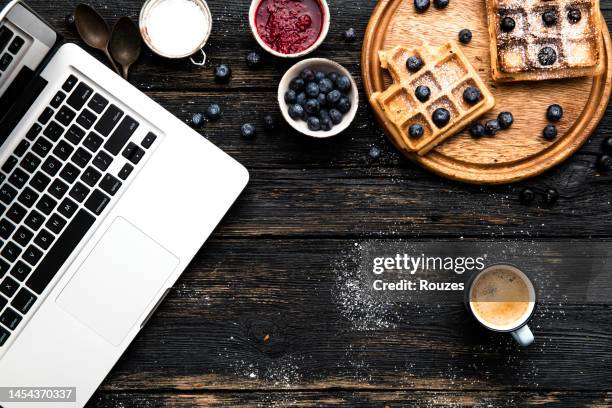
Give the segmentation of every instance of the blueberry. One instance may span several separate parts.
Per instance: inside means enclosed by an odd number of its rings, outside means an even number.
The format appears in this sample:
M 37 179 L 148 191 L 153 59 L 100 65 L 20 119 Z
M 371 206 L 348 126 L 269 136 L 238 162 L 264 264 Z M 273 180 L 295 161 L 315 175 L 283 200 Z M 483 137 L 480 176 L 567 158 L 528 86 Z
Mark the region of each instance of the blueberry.
M 551 141 L 555 139 L 556 138 L 558 133 L 557 130 L 556 126 L 552 124 L 548 124 L 543 130 L 543 137 L 547 140 Z
M 549 66 L 554 64 L 555 63 L 557 59 L 557 55 L 556 51 L 552 48 L 547 46 L 548 47 L 544 47 L 539 51 L 538 55 L 538 59 L 541 65 L 545 66 Z
M 471 126 L 469 131 L 471 136 L 476 139 L 478 139 L 484 136 L 486 132 L 485 128 L 482 124 L 478 123 L 476 123 Z
M 340 91 L 336 90 L 332 90 L 331 92 L 327 94 L 327 103 L 330 107 L 337 106 L 339 102 L 342 98 L 342 95 Z
M 320 80 L 318 84 L 318 87 L 319 91 L 326 94 L 331 91 L 334 87 L 334 85 L 332 81 L 328 78 L 323 78 L 325 79 Z
M 289 104 L 292 104 L 296 102 L 297 96 L 296 92 L 294 90 L 290 89 L 285 93 L 284 98 L 285 102 Z
M 214 70 L 214 77 L 216 82 L 219 83 L 228 83 L 231 77 L 231 69 L 228 65 L 224 64 L 219 64 L 221 65 L 216 66 Z
M 499 124 L 498 120 L 490 120 L 485 123 L 485 134 L 489 136 L 494 136 L 501 128 L 500 124 Z
M 319 131 L 321 128 L 321 124 L 319 118 L 314 116 L 312 116 L 307 119 L 307 123 L 308 129 L 309 129 L 313 131 Z
M 571 24 L 575 24 L 581 20 L 581 12 L 578 8 L 573 8 L 568 10 L 567 17 L 569 21 Z
M 70 13 L 65 16 L 65 25 L 69 27 L 73 27 L 75 24 L 75 18 L 74 14 Z
M 254 125 L 250 123 L 246 123 L 242 125 L 241 130 L 241 135 L 246 138 L 250 139 L 256 136 L 256 129 Z
M 318 100 L 321 107 L 326 107 L 328 104 L 327 99 L 327 95 L 323 93 L 321 93 L 317 96 L 317 100 Z
M 331 117 L 329 115 L 329 111 L 328 111 L 325 109 L 320 109 L 319 114 L 320 115 L 318 115 L 321 120 Z
M 315 80 L 318 81 L 319 81 L 325 78 L 326 77 L 326 73 L 321 71 L 316 71 L 315 74 Z
M 327 78 L 329 78 L 335 85 L 338 78 L 338 74 L 335 72 L 331 72 L 327 74 Z
M 414 6 L 417 11 L 421 13 L 426 11 L 430 6 L 430 0 L 414 0 Z
M 378 147 L 374 146 L 370 149 L 369 154 L 369 156 L 373 159 L 375 160 L 379 158 L 381 155 L 381 151 Z
M 310 69 L 308 68 L 304 68 L 300 73 L 300 78 L 301 78 L 306 82 L 310 82 L 315 80 L 315 76 L 314 72 Z
M 303 105 L 295 104 L 289 107 L 288 113 L 291 118 L 295 120 L 301 119 L 305 116 L 305 112 L 304 107 L 301 106 Z
M 301 78 L 300 77 L 296 77 L 290 81 L 289 86 L 290 89 L 295 91 L 298 92 L 302 91 L 305 85 L 305 81 Z
M 308 97 L 312 98 L 316 98 L 320 92 L 318 84 L 314 82 L 310 82 L 306 84 L 305 92 Z
M 329 112 L 330 119 L 332 120 L 333 124 L 338 124 L 342 122 L 343 116 L 341 112 L 336 109 L 331 109 Z
M 255 51 L 251 51 L 253 52 L 248 53 L 246 57 L 246 62 L 247 66 L 251 69 L 256 69 L 260 67 L 262 59 L 260 54 Z
M 298 94 L 296 98 L 296 103 L 304 107 L 307 99 L 306 94 L 303 92 L 302 92 Z
M 433 3 L 435 8 L 438 9 L 443 9 L 447 7 L 449 3 L 449 0 L 434 0 Z
M 521 192 L 519 196 L 521 202 L 525 204 L 528 204 L 534 201 L 535 197 L 535 193 L 532 189 L 528 188 L 524 188 Z
M 264 129 L 269 130 L 274 130 L 276 127 L 276 120 L 274 116 L 270 114 L 266 114 L 263 118 L 263 121 Z
M 542 19 L 545 25 L 549 27 L 554 26 L 557 22 L 557 15 L 555 11 L 553 10 L 546 10 L 542 15 Z
M 321 130 L 326 131 L 332 130 L 333 124 L 331 120 L 328 115 L 328 117 L 320 119 Z
M 500 27 L 502 31 L 507 33 L 513 31 L 516 25 L 515 20 L 510 17 L 506 16 L 501 20 Z
M 413 73 L 418 71 L 422 68 L 423 64 L 423 62 L 421 58 L 417 56 L 411 56 L 406 60 L 406 65 L 408 70 Z
M 609 154 L 612 154 L 612 137 L 607 137 L 602 143 L 602 148 L 604 151 L 605 152 Z
M 207 117 L 210 121 L 216 121 L 221 118 L 222 112 L 222 111 L 221 107 L 217 104 L 212 104 L 208 107 L 206 115 Z
M 347 76 L 343 75 L 339 76 L 338 76 L 335 82 L 336 86 L 337 89 L 342 92 L 347 92 L 351 90 L 352 85 L 350 80 Z
M 468 29 L 462 29 L 459 33 L 458 38 L 459 36 L 459 41 L 464 44 L 467 44 L 471 42 L 472 38 L 472 32 Z
M 546 116 L 549 121 L 553 122 L 557 122 L 561 120 L 563 116 L 563 110 L 561 106 L 557 104 L 553 104 L 548 107 L 547 110 Z
M 201 113 L 196 113 L 192 115 L 191 121 L 191 125 L 196 128 L 197 128 L 201 127 L 204 123 L 204 115 Z
M 596 164 L 599 171 L 604 173 L 609 172 L 612 168 L 612 157 L 604 154 L 604 155 L 599 156 L 599 157 Z
M 463 98 L 467 103 L 471 104 L 475 104 L 480 101 L 481 95 L 481 91 L 476 87 L 472 86 L 468 86 L 464 91 L 463 94 Z
M 506 129 L 510 127 L 513 123 L 513 116 L 511 112 L 500 112 L 497 119 L 501 129 Z
M 318 113 L 320 109 L 320 105 L 317 99 L 308 99 L 305 106 L 305 110 L 309 115 L 318 114 Z
M 336 106 L 339 111 L 345 114 L 349 112 L 351 108 L 351 101 L 346 97 L 341 97 Z
M 432 120 L 433 122 L 438 128 L 442 128 L 448 124 L 450 120 L 450 113 L 447 109 L 443 108 L 438 108 L 433 112 L 432 116 Z
M 424 134 L 424 127 L 420 124 L 412 124 L 409 128 L 409 134 L 410 138 L 417 139 L 421 138 Z
M 430 97 L 431 93 L 430 88 L 424 85 L 420 85 L 416 88 L 415 93 L 415 95 L 417 99 L 421 102 L 426 102 Z
M 543 200 L 545 204 L 551 206 L 555 204 L 558 200 L 559 196 L 559 194 L 557 190 L 553 188 L 549 188 L 545 192 Z
M 354 42 L 356 38 L 356 33 L 354 29 L 353 28 L 349 28 L 344 32 L 343 37 L 345 41 L 345 42 L 350 43 Z

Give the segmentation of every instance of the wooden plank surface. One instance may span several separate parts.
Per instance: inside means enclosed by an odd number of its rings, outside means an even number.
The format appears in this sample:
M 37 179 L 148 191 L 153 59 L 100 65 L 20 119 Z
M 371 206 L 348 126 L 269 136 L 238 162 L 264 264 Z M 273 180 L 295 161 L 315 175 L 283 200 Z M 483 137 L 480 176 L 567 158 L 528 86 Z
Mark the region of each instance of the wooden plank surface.
M 224 107 L 221 121 L 207 124 L 199 132 L 250 168 L 252 182 L 159 309 L 90 402 L 89 407 L 300 406 L 394 407 L 399 406 L 610 406 L 612 345 L 611 302 L 568 302 L 559 290 L 550 289 L 551 298 L 537 313 L 533 322 L 539 341 L 533 348 L 521 350 L 506 336 L 483 332 L 469 319 L 461 304 L 429 305 L 397 304 L 354 305 L 355 293 L 345 291 L 354 244 L 368 238 L 409 239 L 477 237 L 492 238 L 612 238 L 612 175 L 599 175 L 594 166 L 603 138 L 612 133 L 612 120 L 606 116 L 588 144 L 563 165 L 542 176 L 518 185 L 490 187 L 469 186 L 438 178 L 398 155 L 378 127 L 364 99 L 356 120 L 345 134 L 328 141 L 314 141 L 297 135 L 278 117 L 279 129 L 266 132 L 260 127 L 263 114 L 276 111 L 276 83 L 292 62 L 267 58 L 261 70 L 250 71 L 243 60 L 255 46 L 246 19 L 248 0 L 209 1 L 215 24 L 207 50 L 210 60 L 204 69 L 192 67 L 187 61 L 168 61 L 146 52 L 133 71 L 131 82 L 184 121 L 214 101 Z M 328 38 L 315 55 L 331 58 L 346 66 L 360 83 L 360 42 L 345 44 L 340 34 L 351 26 L 362 36 L 375 0 L 332 0 L 332 25 Z M 29 0 L 29 4 L 74 41 L 75 32 L 64 27 L 64 17 L 79 1 Z M 557 206 L 521 205 L 516 196 L 523 186 L 558 189 L 562 196 Z M 142 1 L 91 1 L 112 24 L 122 14 L 137 18 Z M 222 62 L 231 64 L 234 79 L 226 86 L 213 82 L 212 66 Z M 258 123 L 258 135 L 252 142 L 240 138 L 239 127 L 243 122 Z M 607 21 L 612 23 L 612 0 L 601 1 Z M 612 290 L 612 276 L 602 277 L 601 291 Z M 379 160 L 367 154 L 373 145 L 383 150 Z

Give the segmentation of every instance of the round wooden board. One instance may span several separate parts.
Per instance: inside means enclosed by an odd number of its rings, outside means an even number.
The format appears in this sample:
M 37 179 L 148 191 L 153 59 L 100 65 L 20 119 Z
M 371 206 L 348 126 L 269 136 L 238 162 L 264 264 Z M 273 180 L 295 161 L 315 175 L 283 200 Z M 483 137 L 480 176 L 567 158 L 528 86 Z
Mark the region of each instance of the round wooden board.
M 362 52 L 362 76 L 368 99 L 373 92 L 384 90 L 391 82 L 390 76 L 380 65 L 377 51 L 389 49 L 397 45 L 415 47 L 425 43 L 437 46 L 456 39 L 461 28 L 469 28 L 473 34 L 473 41 L 461 48 L 496 98 L 496 107 L 478 120 L 484 121 L 494 118 L 500 111 L 511 111 L 516 121 L 511 128 L 500 132 L 496 136 L 474 140 L 466 130 L 450 138 L 424 156 L 408 154 L 409 158 L 441 176 L 464 182 L 479 184 L 498 184 L 516 182 L 540 174 L 568 158 L 586 142 L 604 113 L 610 97 L 612 69 L 610 56 L 611 46 L 610 34 L 605 23 L 603 28 L 606 69 L 602 76 L 595 77 L 520 83 L 496 83 L 491 79 L 489 40 L 485 2 L 481 0 L 451 0 L 447 9 L 439 10 L 432 7 L 424 14 L 415 13 L 412 0 L 380 0 L 372 15 L 365 35 Z M 559 135 L 554 143 L 542 138 L 542 130 L 547 123 L 545 113 L 548 106 L 558 102 L 564 109 L 564 118 L 557 124 Z

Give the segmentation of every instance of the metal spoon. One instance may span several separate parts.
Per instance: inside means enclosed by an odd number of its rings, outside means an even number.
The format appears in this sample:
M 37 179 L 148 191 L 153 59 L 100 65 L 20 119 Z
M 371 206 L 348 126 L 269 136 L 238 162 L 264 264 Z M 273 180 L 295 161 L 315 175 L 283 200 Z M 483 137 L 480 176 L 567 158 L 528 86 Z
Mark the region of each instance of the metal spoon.
M 75 23 L 78 33 L 85 43 L 91 47 L 100 50 L 105 54 L 115 70 L 119 75 L 121 73 L 116 64 L 109 53 L 108 46 L 110 39 L 110 30 L 105 20 L 90 6 L 80 3 L 75 10 Z
M 116 22 L 112 32 L 109 46 L 111 55 L 117 63 L 121 65 L 124 79 L 128 80 L 128 73 L 131 65 L 138 60 L 141 52 L 141 37 L 139 29 L 133 21 L 128 17 L 122 17 Z

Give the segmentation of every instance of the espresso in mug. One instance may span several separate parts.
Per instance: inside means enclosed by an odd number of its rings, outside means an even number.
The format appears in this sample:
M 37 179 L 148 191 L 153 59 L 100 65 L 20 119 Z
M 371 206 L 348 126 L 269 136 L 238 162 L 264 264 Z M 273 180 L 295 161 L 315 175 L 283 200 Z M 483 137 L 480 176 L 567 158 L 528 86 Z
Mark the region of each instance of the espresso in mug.
M 534 305 L 533 294 L 525 280 L 513 270 L 500 267 L 485 272 L 472 284 L 470 295 L 470 306 L 476 318 L 485 325 L 495 330 L 509 330 L 520 326 L 530 315 Z

